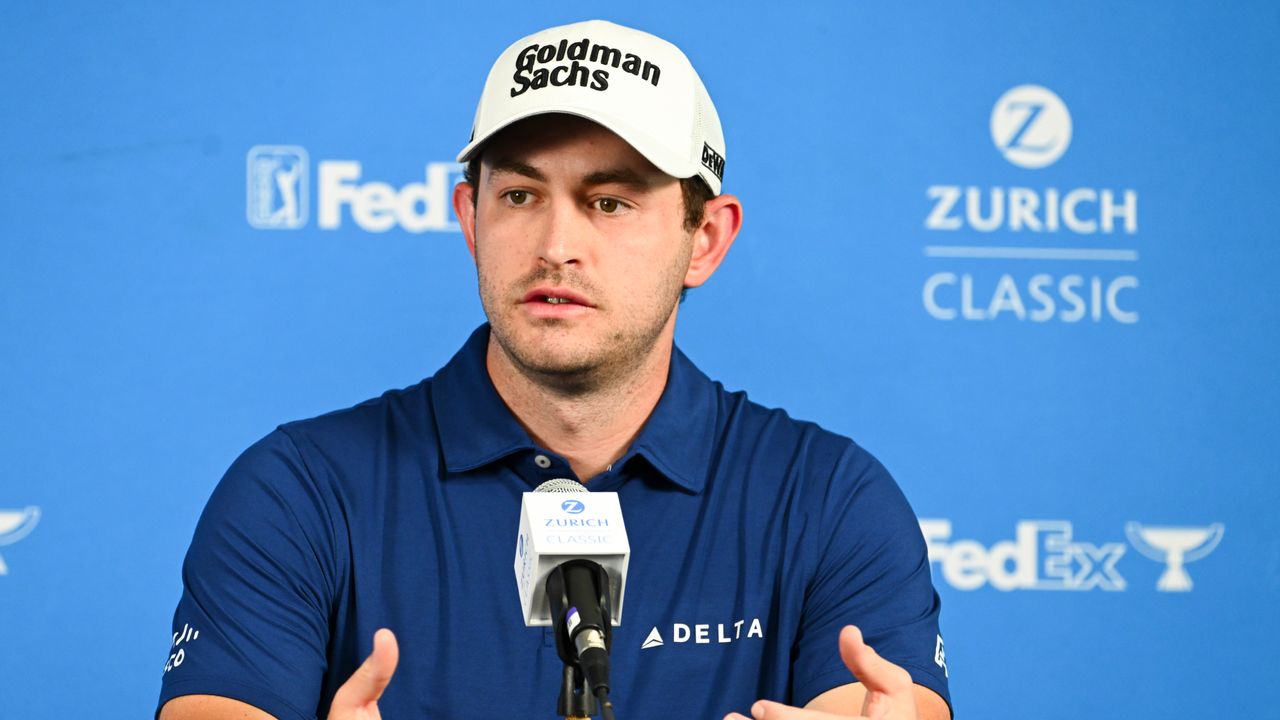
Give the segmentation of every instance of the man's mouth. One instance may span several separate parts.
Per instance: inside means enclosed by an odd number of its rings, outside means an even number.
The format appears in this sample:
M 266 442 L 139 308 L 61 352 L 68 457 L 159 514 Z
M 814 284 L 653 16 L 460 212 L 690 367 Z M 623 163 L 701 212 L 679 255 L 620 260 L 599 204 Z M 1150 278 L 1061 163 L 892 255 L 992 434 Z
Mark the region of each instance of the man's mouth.
M 530 290 L 522 299 L 522 303 L 544 303 L 552 305 L 561 305 L 574 304 L 590 308 L 595 306 L 584 297 L 572 291 L 562 288 L 541 287 Z

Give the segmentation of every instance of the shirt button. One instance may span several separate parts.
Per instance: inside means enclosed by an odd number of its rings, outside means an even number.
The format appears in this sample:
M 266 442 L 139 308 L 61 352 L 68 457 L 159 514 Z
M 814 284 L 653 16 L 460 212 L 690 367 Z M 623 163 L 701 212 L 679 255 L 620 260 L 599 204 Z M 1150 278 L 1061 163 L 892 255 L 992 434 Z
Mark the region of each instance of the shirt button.
M 549 468 L 552 464 L 550 459 L 544 455 L 540 454 L 535 456 L 534 461 L 537 466 L 544 469 Z

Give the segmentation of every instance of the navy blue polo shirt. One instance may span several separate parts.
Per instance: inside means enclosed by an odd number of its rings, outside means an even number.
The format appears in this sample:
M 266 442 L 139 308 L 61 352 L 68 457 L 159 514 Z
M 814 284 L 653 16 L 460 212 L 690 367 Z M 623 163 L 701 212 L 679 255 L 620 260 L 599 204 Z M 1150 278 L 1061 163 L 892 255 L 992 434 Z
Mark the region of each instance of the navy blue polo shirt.
M 286 720 L 325 717 L 334 693 L 369 653 L 376 628 L 390 627 L 399 638 L 400 664 L 379 705 L 383 718 L 554 718 L 562 668 L 550 630 L 524 626 L 512 566 L 522 495 L 550 478 L 575 476 L 564 458 L 532 441 L 497 394 L 484 367 L 489 328 L 483 325 L 433 378 L 342 411 L 282 426 L 240 455 L 216 488 L 197 526 L 183 569 L 184 590 L 176 612 L 159 704 L 186 693 L 234 697 Z M 676 348 L 664 394 L 633 445 L 611 469 L 588 482 L 589 490 L 618 492 L 632 549 L 622 620 L 612 639 L 612 696 L 620 718 L 719 717 L 763 697 L 801 706 L 823 692 L 854 680 L 838 656 L 837 637 L 843 624 L 857 624 L 880 654 L 907 669 L 916 681 L 949 699 L 938 629 L 939 606 L 917 520 L 885 468 L 850 440 L 754 403 L 710 380 Z

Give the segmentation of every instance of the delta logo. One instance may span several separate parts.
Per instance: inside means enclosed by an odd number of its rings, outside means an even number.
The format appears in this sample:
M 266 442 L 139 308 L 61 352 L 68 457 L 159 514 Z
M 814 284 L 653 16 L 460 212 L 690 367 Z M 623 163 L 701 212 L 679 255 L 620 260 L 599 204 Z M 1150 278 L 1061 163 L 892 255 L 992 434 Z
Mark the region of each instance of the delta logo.
M 668 644 L 666 638 L 670 638 L 670 644 L 676 645 L 691 644 L 698 645 L 727 644 L 754 638 L 764 640 L 763 626 L 759 618 L 753 618 L 749 620 L 741 619 L 731 623 L 705 624 L 672 623 L 670 633 L 664 636 L 658 626 L 654 625 L 641 645 L 641 649 L 651 649 Z

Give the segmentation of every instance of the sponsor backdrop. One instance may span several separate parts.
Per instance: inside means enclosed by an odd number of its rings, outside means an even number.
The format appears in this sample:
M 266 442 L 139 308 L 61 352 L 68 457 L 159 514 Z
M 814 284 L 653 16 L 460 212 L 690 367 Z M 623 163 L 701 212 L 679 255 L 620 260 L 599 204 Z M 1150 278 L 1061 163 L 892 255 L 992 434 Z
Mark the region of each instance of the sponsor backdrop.
M 1271 696 L 1280 595 L 1280 493 L 1276 198 L 1280 188 L 1280 12 L 1270 3 L 707 4 L 493 3 L 481 9 L 425 2 L 216 4 L 10 3 L 0 14 L 0 159 L 0 717 L 147 717 L 171 650 L 181 559 L 207 495 L 235 455 L 278 423 L 346 406 L 433 373 L 482 319 L 472 267 L 447 200 L 488 63 L 511 41 L 542 26 L 599 16 L 653 31 L 683 46 L 701 72 L 725 122 L 725 187 L 745 200 L 746 227 L 719 274 L 681 307 L 678 343 L 714 378 L 855 438 L 886 462 L 919 512 L 944 606 L 945 655 L 959 715 L 972 718 L 1280 717 Z

